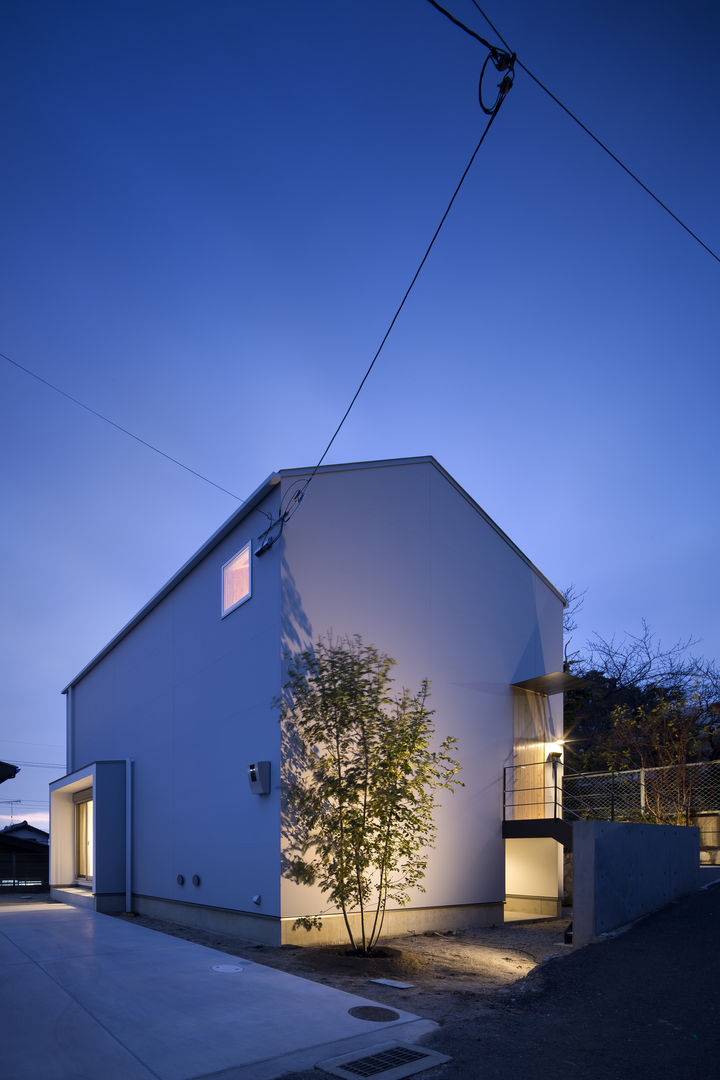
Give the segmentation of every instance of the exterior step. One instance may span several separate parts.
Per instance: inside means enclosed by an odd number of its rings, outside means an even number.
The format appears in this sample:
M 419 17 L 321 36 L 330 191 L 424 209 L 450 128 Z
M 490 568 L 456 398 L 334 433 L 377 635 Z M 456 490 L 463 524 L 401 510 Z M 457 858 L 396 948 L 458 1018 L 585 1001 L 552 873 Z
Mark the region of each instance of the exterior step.
M 92 910 L 96 910 L 96 899 L 93 893 L 89 889 L 70 887 L 51 887 L 50 894 L 53 900 L 73 906 L 87 908 Z

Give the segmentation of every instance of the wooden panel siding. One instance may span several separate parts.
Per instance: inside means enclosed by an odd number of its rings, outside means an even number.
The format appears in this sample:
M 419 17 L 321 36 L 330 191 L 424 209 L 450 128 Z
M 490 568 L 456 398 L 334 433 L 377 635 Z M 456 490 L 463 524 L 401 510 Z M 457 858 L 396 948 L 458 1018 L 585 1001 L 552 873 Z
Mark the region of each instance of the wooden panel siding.
M 548 700 L 546 696 L 528 691 L 514 690 L 514 724 L 512 786 L 512 793 L 508 795 L 508 809 L 512 808 L 510 815 L 514 820 L 544 818 L 546 814 L 546 799 L 545 786 L 546 768 L 544 759 L 550 721 Z

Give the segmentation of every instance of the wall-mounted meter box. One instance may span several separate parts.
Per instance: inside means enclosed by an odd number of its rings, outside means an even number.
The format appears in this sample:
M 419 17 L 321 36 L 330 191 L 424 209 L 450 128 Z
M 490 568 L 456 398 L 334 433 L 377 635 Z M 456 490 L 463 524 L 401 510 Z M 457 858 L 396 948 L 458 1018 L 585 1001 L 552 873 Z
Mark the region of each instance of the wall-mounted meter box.
M 253 794 L 264 795 L 270 793 L 270 783 L 271 765 L 270 761 L 258 761 L 248 766 L 248 777 L 250 789 Z

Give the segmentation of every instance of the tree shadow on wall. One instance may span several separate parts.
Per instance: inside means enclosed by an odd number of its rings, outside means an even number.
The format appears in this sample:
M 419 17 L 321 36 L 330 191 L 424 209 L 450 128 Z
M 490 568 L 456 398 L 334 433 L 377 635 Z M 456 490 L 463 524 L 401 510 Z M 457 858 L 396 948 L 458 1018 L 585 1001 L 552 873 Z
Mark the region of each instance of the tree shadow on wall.
M 307 788 L 307 775 L 303 745 L 291 724 L 284 722 L 281 737 L 281 873 L 283 877 L 301 884 L 312 884 L 313 876 L 305 861 L 307 849 L 307 825 L 303 823 L 302 805 Z M 281 569 L 281 588 L 282 602 L 281 613 L 282 685 L 287 681 L 287 664 L 290 659 L 312 648 L 312 626 L 303 606 L 302 599 L 293 575 L 284 557 Z M 284 688 L 275 703 L 280 713 L 286 693 Z

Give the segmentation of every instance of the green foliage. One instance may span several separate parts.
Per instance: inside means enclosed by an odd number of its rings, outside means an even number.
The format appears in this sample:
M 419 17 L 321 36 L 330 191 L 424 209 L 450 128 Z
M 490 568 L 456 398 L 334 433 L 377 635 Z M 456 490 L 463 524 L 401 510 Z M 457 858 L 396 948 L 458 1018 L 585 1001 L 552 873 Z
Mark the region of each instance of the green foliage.
M 432 749 L 433 713 L 427 706 L 429 684 L 425 679 L 416 694 L 406 689 L 393 696 L 390 672 L 396 661 L 356 637 L 339 640 L 325 639 L 288 662 L 288 679 L 279 703 L 288 763 L 284 778 L 285 836 L 291 852 L 286 870 L 299 883 L 316 883 L 343 915 L 351 944 L 359 952 L 369 952 L 378 940 L 388 899 L 400 905 L 408 904 L 411 889 L 421 889 L 427 865 L 427 852 L 434 842 L 435 791 L 458 786 L 459 763 L 450 756 L 456 741 L 448 736 L 436 751 Z M 352 931 L 349 915 L 359 913 L 360 932 L 357 940 Z M 317 917 L 298 921 L 308 928 L 319 923 Z
M 633 709 L 617 706 L 612 713 L 612 726 L 608 746 L 608 756 L 613 769 L 626 769 L 638 766 L 645 768 L 665 768 L 696 759 L 704 726 L 691 700 L 666 698 L 650 704 L 642 704 Z
M 639 635 L 626 635 L 620 640 L 594 637 L 583 652 L 576 652 L 570 662 L 572 673 L 584 679 L 584 685 L 565 695 L 565 740 L 568 765 L 581 771 L 642 767 L 674 763 L 684 752 L 686 762 L 720 757 L 720 674 L 715 663 L 691 654 L 693 640 L 681 641 L 664 648 L 644 622 Z

